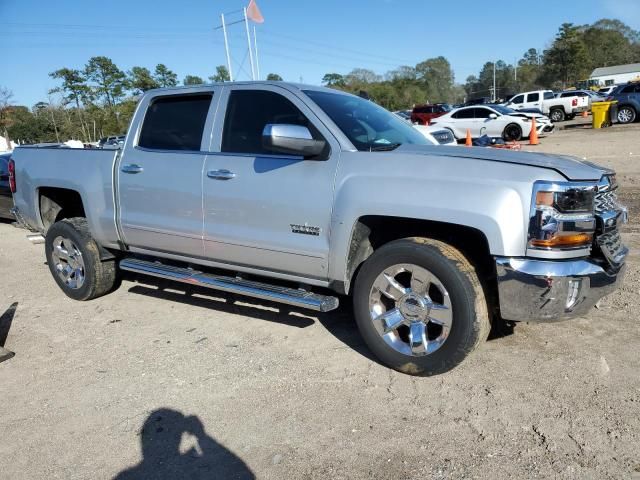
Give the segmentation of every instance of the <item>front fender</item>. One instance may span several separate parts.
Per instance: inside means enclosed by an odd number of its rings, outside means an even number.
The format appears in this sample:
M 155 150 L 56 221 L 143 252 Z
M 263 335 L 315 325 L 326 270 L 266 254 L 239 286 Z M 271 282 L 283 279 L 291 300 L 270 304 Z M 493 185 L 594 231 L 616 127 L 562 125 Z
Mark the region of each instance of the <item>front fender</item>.
M 456 159 L 455 164 L 442 157 L 427 157 L 418 162 L 407 162 L 406 172 L 399 173 L 396 162 L 385 163 L 384 158 L 365 169 L 360 163 L 371 156 L 350 152 L 343 160 L 336 184 L 335 202 L 331 228 L 332 233 L 329 263 L 329 275 L 332 280 L 346 281 L 347 275 L 349 247 L 354 226 L 361 217 L 371 215 L 442 222 L 473 228 L 483 233 L 487 240 L 491 254 L 498 256 L 521 256 L 525 254 L 530 201 L 533 181 L 558 174 L 546 170 L 528 166 L 501 164 L 474 159 Z M 429 232 L 425 230 L 424 235 L 429 237 Z M 464 148 L 460 147 L 440 147 L 445 148 Z

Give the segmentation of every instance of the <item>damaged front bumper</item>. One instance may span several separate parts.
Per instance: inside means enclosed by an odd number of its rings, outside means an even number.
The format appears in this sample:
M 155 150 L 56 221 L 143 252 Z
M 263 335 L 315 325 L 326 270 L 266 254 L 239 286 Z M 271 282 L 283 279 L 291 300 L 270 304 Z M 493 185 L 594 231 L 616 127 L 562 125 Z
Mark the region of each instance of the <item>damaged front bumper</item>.
M 624 262 L 616 269 L 606 269 L 601 264 L 589 259 L 558 261 L 517 258 L 496 257 L 497 278 L 500 310 L 503 319 L 517 321 L 555 321 L 584 315 L 602 298 L 617 289 L 623 278 L 626 268 Z

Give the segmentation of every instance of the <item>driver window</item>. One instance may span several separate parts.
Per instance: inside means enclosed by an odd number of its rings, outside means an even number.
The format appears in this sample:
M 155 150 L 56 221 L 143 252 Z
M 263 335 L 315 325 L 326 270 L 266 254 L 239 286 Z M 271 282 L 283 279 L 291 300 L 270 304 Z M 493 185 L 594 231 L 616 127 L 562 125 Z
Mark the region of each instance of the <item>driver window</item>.
M 279 94 L 265 90 L 233 90 L 229 97 L 223 131 L 221 151 L 233 153 L 264 154 L 274 154 L 262 146 L 262 135 L 264 128 L 267 124 L 290 124 L 303 126 L 309 129 L 314 139 L 323 140 L 319 132 L 307 118 L 290 100 Z
M 494 113 L 489 110 L 485 108 L 476 108 L 475 111 L 475 118 L 482 119 L 488 119 L 490 114 Z
M 524 95 L 518 95 L 512 99 L 511 103 L 518 104 L 522 104 L 524 101 Z

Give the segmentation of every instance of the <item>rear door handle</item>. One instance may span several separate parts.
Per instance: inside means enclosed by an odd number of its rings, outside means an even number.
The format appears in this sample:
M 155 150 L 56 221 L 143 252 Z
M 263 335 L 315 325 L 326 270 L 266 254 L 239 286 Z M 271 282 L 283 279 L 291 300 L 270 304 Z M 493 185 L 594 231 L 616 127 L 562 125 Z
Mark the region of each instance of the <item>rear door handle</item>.
M 207 172 L 207 176 L 210 178 L 220 180 L 229 180 L 235 178 L 236 174 L 235 173 L 225 169 L 221 169 L 219 170 L 212 170 Z
M 126 164 L 121 167 L 121 171 L 124 173 L 133 174 L 141 173 L 143 171 L 143 167 L 140 166 L 136 164 Z

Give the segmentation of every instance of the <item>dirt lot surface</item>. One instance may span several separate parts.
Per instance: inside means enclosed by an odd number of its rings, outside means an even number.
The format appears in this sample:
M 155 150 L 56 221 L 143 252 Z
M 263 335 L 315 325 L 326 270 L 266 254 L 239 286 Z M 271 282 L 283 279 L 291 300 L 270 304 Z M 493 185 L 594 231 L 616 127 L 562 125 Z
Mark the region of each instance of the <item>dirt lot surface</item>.
M 348 307 L 329 315 L 309 315 L 265 303 L 200 291 L 188 296 L 176 285 L 144 285 L 127 280 L 116 293 L 84 304 L 66 298 L 54 283 L 45 264 L 42 246 L 27 243 L 24 231 L 5 223 L 0 224 L 0 331 L 10 325 L 5 346 L 17 355 L 0 365 L 0 478 L 24 479 L 165 478 L 359 479 L 364 478 L 640 478 L 640 125 L 598 131 L 566 129 L 546 138 L 536 151 L 574 154 L 618 169 L 623 203 L 630 205 L 631 221 L 623 236 L 631 249 L 626 284 L 586 317 L 556 324 L 519 324 L 512 330 L 506 328 L 459 368 L 435 378 L 413 378 L 378 365 L 361 342 Z

